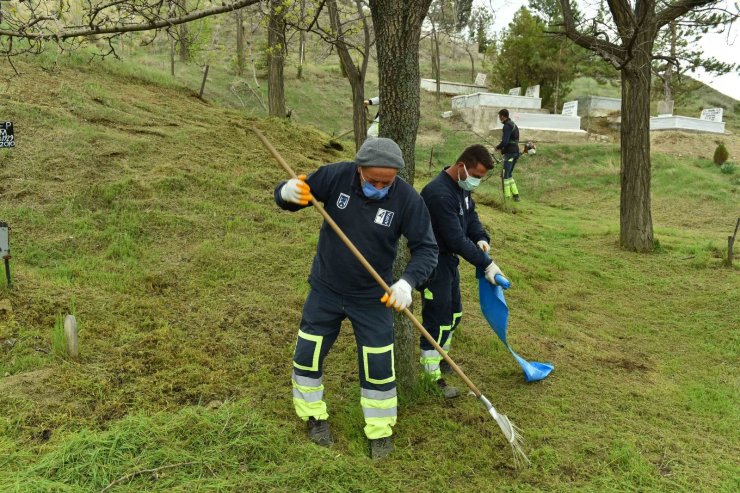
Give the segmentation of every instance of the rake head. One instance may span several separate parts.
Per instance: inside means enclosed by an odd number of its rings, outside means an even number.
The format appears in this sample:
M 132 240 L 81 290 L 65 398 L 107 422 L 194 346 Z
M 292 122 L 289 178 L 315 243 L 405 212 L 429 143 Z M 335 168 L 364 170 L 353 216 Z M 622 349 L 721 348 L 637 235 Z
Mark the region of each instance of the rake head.
M 503 433 L 511 448 L 514 458 L 516 467 L 523 467 L 531 463 L 523 449 L 524 441 L 519 428 L 514 425 L 505 415 L 499 414 L 487 398 L 481 394 L 479 398 L 484 404 L 490 414 L 494 419 Z
M 529 465 L 531 463 L 523 449 L 524 443 L 523 437 L 519 428 L 514 425 L 508 418 L 507 416 L 497 413 L 495 409 L 492 406 L 489 412 L 496 421 L 510 445 L 514 457 L 515 465 L 519 468 Z

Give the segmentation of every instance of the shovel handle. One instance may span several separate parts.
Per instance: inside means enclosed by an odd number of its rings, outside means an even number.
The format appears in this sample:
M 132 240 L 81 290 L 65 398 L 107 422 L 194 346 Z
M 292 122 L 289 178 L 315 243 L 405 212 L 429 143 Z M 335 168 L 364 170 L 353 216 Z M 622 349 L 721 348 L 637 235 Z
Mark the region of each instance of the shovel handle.
M 383 279 L 350 240 L 317 200 L 312 195 L 311 199 L 311 203 L 323 217 L 337 235 L 374 279 L 383 289 L 386 293 L 390 294 L 390 288 Z M 423 326 L 407 307 L 402 312 L 427 341 L 431 344 L 478 398 L 482 395 L 480 391 Z M 270 142 L 256 127 L 250 128 L 257 136 L 262 143 L 270 152 L 283 169 L 293 178 L 298 177 L 295 173 Z
M 501 286 L 502 289 L 506 290 L 510 288 L 511 286 L 511 282 L 503 276 L 501 274 L 497 274 L 494 276 L 495 282 L 496 280 L 497 285 Z

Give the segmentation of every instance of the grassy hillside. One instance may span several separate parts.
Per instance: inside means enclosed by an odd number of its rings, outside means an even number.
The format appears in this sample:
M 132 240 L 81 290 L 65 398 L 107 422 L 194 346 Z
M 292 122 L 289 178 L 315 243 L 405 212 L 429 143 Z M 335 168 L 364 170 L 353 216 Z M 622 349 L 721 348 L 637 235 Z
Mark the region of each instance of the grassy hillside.
M 204 102 L 159 73 L 120 63 L 86 64 L 74 59 L 58 64 L 17 61 L 23 77 L 11 79 L 0 103 L 0 115 L 15 123 L 18 148 L 0 151 L 0 217 L 12 225 L 14 291 L 0 291 L 0 491 L 34 492 L 141 491 L 562 491 L 738 491 L 738 360 L 737 307 L 740 300 L 738 269 L 723 266 L 726 240 L 737 214 L 739 175 L 723 175 L 709 160 L 654 156 L 653 217 L 661 249 L 653 255 L 635 255 L 618 249 L 619 155 L 613 146 L 544 146 L 536 156 L 522 159 L 516 174 L 524 202 L 503 205 L 495 176 L 477 193 L 481 218 L 492 233 L 495 257 L 515 286 L 506 294 L 511 308 L 510 342 L 523 357 L 555 363 L 555 372 L 543 382 L 525 385 L 520 369 L 482 321 L 471 267 L 462 267 L 465 316 L 452 355 L 497 407 L 524 430 L 532 467 L 517 471 L 496 425 L 472 397 L 446 402 L 420 385 L 413 395 L 402 395 L 395 455 L 381 464 L 368 460 L 359 404 L 354 339 L 347 325 L 327 361 L 326 386 L 336 444 L 329 450 L 311 446 L 293 413 L 289 383 L 290 361 L 320 219 L 310 209 L 293 215 L 276 209 L 271 191 L 283 175 L 247 128 L 258 125 L 296 169 L 304 171 L 352 155 L 325 150 L 326 135 L 305 125 L 258 119 Z M 431 106 L 422 123 L 415 183 L 418 189 L 475 137 L 436 117 L 438 108 Z M 81 328 L 81 361 L 66 360 L 58 352 L 59 320 L 65 313 L 75 313 Z M 436 157 L 431 170 L 426 165 L 432 146 Z M 326 122 L 341 121 L 327 112 Z

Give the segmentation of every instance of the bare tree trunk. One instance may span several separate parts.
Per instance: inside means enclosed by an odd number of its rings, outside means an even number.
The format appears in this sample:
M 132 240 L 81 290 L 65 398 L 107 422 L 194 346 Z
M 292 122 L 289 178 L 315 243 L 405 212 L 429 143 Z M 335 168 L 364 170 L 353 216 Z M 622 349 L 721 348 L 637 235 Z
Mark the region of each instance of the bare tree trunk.
M 621 187 L 620 210 L 620 245 L 631 251 L 646 252 L 654 250 L 654 243 L 651 210 L 651 172 L 649 128 L 650 110 L 651 58 L 652 40 L 638 35 L 633 58 L 622 71 L 621 142 Z
M 441 64 L 440 50 L 439 35 L 435 27 L 433 22 L 432 25 L 432 32 L 433 48 L 432 52 L 433 60 L 434 75 L 436 82 L 436 89 L 435 94 L 437 103 L 439 103 L 441 98 L 441 71 L 440 62 Z
M 236 48 L 237 70 L 237 75 L 242 76 L 244 71 L 245 62 L 244 35 L 244 30 L 242 10 L 235 10 L 236 30 Z
M 556 77 L 556 82 L 554 94 L 554 101 L 553 114 L 558 114 L 558 104 L 560 85 L 561 58 L 562 52 L 562 45 L 561 45 L 558 52 L 557 68 Z
M 379 136 L 393 139 L 402 150 L 405 166 L 400 173 L 400 177 L 413 185 L 415 169 L 415 145 L 420 113 L 420 103 L 419 46 L 422 23 L 427 13 L 431 0 L 408 0 L 402 3 L 395 0 L 369 0 L 377 42 L 380 96 L 383 106 L 383 118 Z M 395 366 L 398 384 L 402 391 L 410 389 L 415 383 L 418 372 L 418 362 L 415 357 L 418 344 L 418 335 L 406 318 L 401 315 L 395 315 Z M 400 242 L 393 275 L 399 277 L 408 261 L 409 253 L 404 242 Z
M 250 63 L 252 71 L 253 80 L 256 87 L 260 87 L 259 80 L 258 82 L 253 46 L 254 34 L 256 30 L 253 24 L 252 16 L 249 16 L 250 22 L 250 39 L 247 43 L 249 54 Z
M 284 118 L 286 117 L 286 110 L 284 88 L 284 78 L 283 74 L 284 66 L 285 38 L 285 23 L 281 0 L 270 0 L 270 16 L 268 28 L 268 97 L 269 115 Z
M 175 58 L 176 46 L 176 42 L 172 34 L 168 32 L 170 39 L 170 73 L 173 78 L 175 75 Z
M 344 42 L 344 33 L 343 33 L 336 0 L 328 0 L 326 4 L 329 12 L 332 31 L 337 33 L 335 45 L 342 70 L 349 82 L 352 90 L 353 108 L 353 123 L 355 146 L 357 151 L 366 138 L 367 130 L 365 117 L 364 96 L 364 87 L 366 68 L 366 62 L 360 67 L 355 66 L 354 62 L 347 46 Z M 369 50 L 369 40 L 366 39 L 365 46 Z M 358 1 L 357 7 L 361 15 L 361 6 Z
M 666 64 L 664 76 L 662 78 L 664 86 L 664 100 L 667 106 L 672 99 L 672 90 L 671 85 L 674 68 L 672 63 L 669 60 Z M 676 57 L 676 44 L 677 40 L 676 25 L 676 21 L 672 21 L 670 24 L 670 52 L 671 56 L 675 61 Z
M 475 66 L 475 62 L 473 54 L 470 49 L 469 45 L 465 44 L 465 49 L 470 59 L 471 65 L 471 84 L 475 82 L 476 74 Z
M 305 52 L 306 40 L 305 31 L 301 28 L 299 35 L 299 61 L 298 78 L 301 79 L 302 77 L 304 60 L 305 58 Z M 306 0 L 300 0 L 300 19 L 302 23 L 305 15 Z
M 188 24 L 186 23 L 178 24 L 179 52 L 179 57 L 181 62 L 186 62 L 190 60 L 190 44 Z M 186 6 L 186 0 L 180 0 L 177 4 L 177 9 L 181 15 L 185 15 L 187 11 Z

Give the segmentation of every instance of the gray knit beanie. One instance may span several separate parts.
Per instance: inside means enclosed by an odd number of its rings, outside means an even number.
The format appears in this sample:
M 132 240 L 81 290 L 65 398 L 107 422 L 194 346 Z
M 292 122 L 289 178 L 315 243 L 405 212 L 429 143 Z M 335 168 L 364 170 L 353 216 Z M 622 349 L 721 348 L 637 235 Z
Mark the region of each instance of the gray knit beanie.
M 386 138 L 368 138 L 363 144 L 357 153 L 355 158 L 355 162 L 358 166 L 365 167 L 380 167 L 401 169 L 404 165 L 402 153 L 399 147 L 393 140 Z

